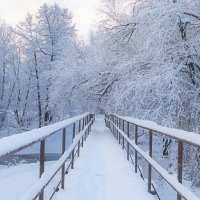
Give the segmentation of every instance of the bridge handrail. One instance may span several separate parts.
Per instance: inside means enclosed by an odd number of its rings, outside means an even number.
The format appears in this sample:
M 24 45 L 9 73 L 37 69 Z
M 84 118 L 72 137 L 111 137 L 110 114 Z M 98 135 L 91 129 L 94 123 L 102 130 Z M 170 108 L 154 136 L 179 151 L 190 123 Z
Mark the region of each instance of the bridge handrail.
M 119 116 L 120 115 L 115 115 L 119 118 L 139 127 L 144 129 L 151 130 L 151 131 L 159 133 L 166 136 L 183 142 L 189 144 L 198 148 L 200 148 L 200 134 L 192 132 L 188 132 L 183 130 L 172 128 L 166 127 L 159 125 L 154 122 L 146 120 L 142 120 L 134 118 Z
M 5 137 L 1 139 L 0 140 L 0 158 L 4 156 L 6 156 L 10 154 L 15 153 L 35 144 L 41 141 L 66 127 L 90 115 L 89 113 L 86 113 L 57 123 L 55 123 L 51 125 L 45 126 L 41 128 L 30 130 L 32 131 L 27 131 L 19 134 L 15 134 L 11 136 Z
M 144 120 L 138 120 L 111 114 L 106 114 L 105 117 L 106 123 L 113 133 L 117 135 L 117 140 L 119 137 L 119 143 L 121 143 L 121 138 L 122 136 L 123 146 L 126 139 L 128 148 L 127 153 L 127 160 L 129 155 L 129 145 L 135 149 L 135 170 L 137 173 L 137 152 L 149 163 L 148 172 L 148 193 L 152 193 L 151 189 L 152 179 L 152 172 L 151 168 L 153 167 L 166 181 L 177 193 L 177 200 L 180 200 L 182 197 L 188 200 L 200 200 L 196 195 L 195 195 L 188 189 L 181 184 L 182 182 L 183 148 L 183 142 L 197 147 L 200 147 L 199 143 L 190 141 L 190 133 L 185 132 L 189 135 L 188 137 L 179 137 L 179 134 L 186 131 L 177 130 L 176 134 L 169 134 L 168 130 L 176 130 L 174 129 L 163 129 L 164 132 L 163 135 L 173 138 L 178 140 L 178 178 L 171 175 L 152 158 L 152 141 L 153 131 L 162 134 L 162 132 L 159 125 L 152 123 L 144 127 Z M 149 130 L 149 150 L 148 154 L 141 149 L 138 145 L 137 137 L 138 139 L 138 127 Z M 135 126 L 135 142 L 129 138 L 129 125 L 132 124 Z M 126 121 L 128 129 L 127 134 L 125 133 L 124 124 Z M 196 139 L 200 139 L 200 135 L 193 133 L 193 135 L 197 135 Z
M 90 131 L 91 126 L 93 123 L 95 118 L 93 117 L 90 121 L 80 133 L 74 138 L 73 142 L 60 158 L 48 171 L 44 172 L 40 179 L 18 200 L 35 200 L 45 188 L 58 172 L 65 164 L 65 163 L 80 141 L 83 137 L 86 132 L 86 131 Z

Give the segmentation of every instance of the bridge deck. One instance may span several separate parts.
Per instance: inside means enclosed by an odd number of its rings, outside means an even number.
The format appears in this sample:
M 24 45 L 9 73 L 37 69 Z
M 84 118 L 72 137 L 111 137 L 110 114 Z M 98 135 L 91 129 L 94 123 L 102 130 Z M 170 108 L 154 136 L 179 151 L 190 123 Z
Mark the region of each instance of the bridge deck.
M 97 116 L 96 121 L 93 127 L 92 126 L 92 131 L 84 147 L 81 152 L 81 156 L 79 157 L 75 163 L 75 169 L 71 171 L 66 177 L 65 190 L 61 191 L 56 194 L 56 200 L 113 200 L 132 199 L 139 200 L 137 199 L 148 200 L 152 200 L 155 198 L 147 192 L 147 187 L 140 177 L 134 173 L 134 169 L 132 165 L 126 160 L 126 154 L 123 152 L 111 133 L 106 127 L 102 116 Z

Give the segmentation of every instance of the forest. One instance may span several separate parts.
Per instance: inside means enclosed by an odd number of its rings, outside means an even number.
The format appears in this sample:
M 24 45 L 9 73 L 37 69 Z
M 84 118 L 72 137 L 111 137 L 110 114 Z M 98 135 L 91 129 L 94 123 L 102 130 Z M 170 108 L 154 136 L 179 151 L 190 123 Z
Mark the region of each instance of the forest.
M 153 121 L 160 125 L 181 129 L 186 131 L 199 133 L 200 129 L 200 0 L 103 0 L 98 10 L 101 19 L 96 26 L 96 30 L 91 33 L 89 42 L 84 42 L 77 37 L 76 26 L 73 22 L 73 14 L 66 8 L 62 8 L 57 4 L 51 5 L 45 4 L 40 7 L 35 15 L 27 14 L 25 19 L 12 27 L 1 19 L 0 26 L 0 137 L 2 137 L 47 125 L 88 111 L 101 114 L 110 113 Z M 200 149 L 185 147 L 185 179 L 191 182 L 193 188 L 200 188 Z M 163 149 L 163 154 L 169 161 L 173 159 L 174 141 L 164 138 L 159 144 Z

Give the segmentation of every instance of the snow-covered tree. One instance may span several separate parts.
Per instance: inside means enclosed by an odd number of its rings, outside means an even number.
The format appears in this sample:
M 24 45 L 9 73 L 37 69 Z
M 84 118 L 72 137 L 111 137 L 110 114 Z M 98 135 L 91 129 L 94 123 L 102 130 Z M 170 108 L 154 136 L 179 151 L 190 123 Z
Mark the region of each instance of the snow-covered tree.
M 200 34 L 198 10 L 196 6 L 199 2 L 192 2 L 188 0 L 182 1 L 171 1 L 165 0 L 161 1 L 155 0 L 145 0 L 133 2 L 129 1 L 108 0 L 102 11 L 105 17 L 100 24 L 100 28 L 107 36 L 104 43 L 106 47 L 106 57 L 109 57 L 108 65 L 111 66 L 114 61 L 115 65 L 111 72 L 111 76 L 115 77 L 117 73 L 117 80 L 114 84 L 109 92 L 109 98 L 105 103 L 105 110 L 111 112 L 126 115 L 130 115 L 138 118 L 149 119 L 163 125 L 183 129 L 189 131 L 199 132 L 199 104 L 200 106 L 199 97 L 200 53 L 199 38 Z M 164 140 L 164 147 L 163 154 L 168 155 L 169 140 Z
M 52 109 L 56 106 L 50 102 L 51 88 L 57 80 L 55 80 L 56 74 L 58 72 L 57 68 L 64 63 L 64 57 L 69 55 L 65 54 L 68 47 L 70 49 L 75 39 L 75 29 L 72 23 L 72 17 L 70 13 L 67 9 L 62 9 L 56 4 L 49 6 L 45 4 L 38 10 L 36 17 L 27 14 L 26 20 L 18 24 L 15 30 L 18 40 L 18 42 L 22 44 L 23 50 L 23 56 L 24 60 L 23 62 L 26 67 L 26 71 L 28 75 L 29 85 L 30 90 L 27 90 L 27 97 L 33 94 L 34 100 L 29 107 L 30 108 L 29 112 L 33 112 L 36 110 L 35 114 L 39 116 L 38 117 L 39 127 L 50 122 L 53 117 L 53 110 L 50 110 L 50 104 Z
M 51 115 L 49 107 L 50 97 L 50 88 L 53 83 L 51 79 L 53 75 L 51 71 L 59 65 L 59 61 L 63 58 L 65 47 L 70 48 L 70 44 L 75 38 L 75 31 L 74 26 L 72 22 L 72 16 L 68 9 L 61 9 L 56 3 L 52 6 L 48 6 L 45 4 L 39 8 L 37 18 L 37 22 L 36 31 L 38 36 L 37 39 L 39 49 L 42 54 L 42 63 L 44 70 L 44 74 L 43 78 L 46 79 L 46 88 L 45 107 L 44 120 L 46 124 L 50 121 Z

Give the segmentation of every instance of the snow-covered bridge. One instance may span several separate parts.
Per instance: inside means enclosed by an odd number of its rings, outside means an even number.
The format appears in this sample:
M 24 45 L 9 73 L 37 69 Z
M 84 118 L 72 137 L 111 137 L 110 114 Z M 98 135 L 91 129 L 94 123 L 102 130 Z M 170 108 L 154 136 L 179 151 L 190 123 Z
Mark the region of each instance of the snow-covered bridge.
M 39 142 L 40 144 L 40 178 L 30 183 L 25 181 L 27 185 L 19 185 L 15 191 L 13 196 L 7 192 L 12 190 L 12 185 L 3 196 L 3 199 L 9 200 L 13 199 L 26 200 L 40 199 L 73 200 L 107 200 L 140 199 L 145 200 L 160 199 L 152 180 L 152 168 L 154 168 L 177 193 L 177 199 L 199 200 L 199 198 L 188 189 L 182 185 L 182 172 L 183 142 L 196 147 L 200 147 L 200 135 L 193 133 L 187 133 L 183 131 L 162 127 L 150 122 L 127 118 L 114 115 L 97 115 L 87 113 L 80 116 L 38 129 L 4 138 L 0 139 L 0 157 L 15 153 L 27 147 Z M 153 134 L 160 133 L 166 136 L 178 140 L 178 178 L 170 174 L 163 168 L 152 158 L 153 144 Z M 48 164 L 45 168 L 45 139 L 59 131 L 61 132 L 62 142 L 62 155 L 58 161 Z M 138 145 L 138 129 L 144 129 L 148 131 L 149 143 L 149 151 L 145 153 Z M 138 164 L 138 154 L 148 162 L 148 175 L 146 180 Z M 66 145 L 67 137 L 71 130 L 72 136 L 72 143 L 67 149 Z M 20 176 L 20 172 L 23 176 L 23 170 L 19 170 L 16 175 Z M 4 184 L 0 181 L 0 188 L 4 188 Z M 5 173 L 4 179 L 9 173 Z M 114 140 L 113 134 L 118 141 Z M 122 150 L 120 147 L 118 144 L 122 145 Z M 19 190 L 21 186 L 24 190 Z M 30 173 L 27 177 L 32 176 Z M 134 139 L 131 135 L 134 135 Z

